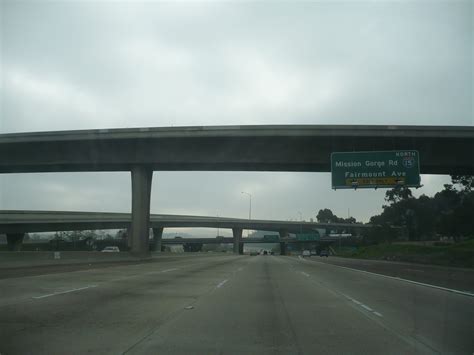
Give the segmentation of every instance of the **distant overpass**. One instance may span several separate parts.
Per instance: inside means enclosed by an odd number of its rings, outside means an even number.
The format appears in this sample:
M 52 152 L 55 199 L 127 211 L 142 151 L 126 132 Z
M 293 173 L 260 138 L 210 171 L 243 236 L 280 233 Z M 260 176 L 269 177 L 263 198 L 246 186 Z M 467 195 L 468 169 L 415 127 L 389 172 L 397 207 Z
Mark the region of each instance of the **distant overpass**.
M 379 126 L 345 125 L 338 126 L 322 125 L 287 125 L 283 126 L 225 126 L 117 129 L 0 134 L 0 173 L 54 172 L 75 171 L 130 171 L 132 179 L 132 219 L 131 226 L 132 252 L 137 254 L 146 253 L 148 247 L 146 238 L 150 220 L 150 197 L 153 171 L 283 171 L 330 172 L 330 153 L 338 151 L 366 151 L 408 149 L 418 150 L 420 154 L 420 173 L 425 174 L 474 174 L 474 126 Z
M 18 250 L 25 232 L 43 232 L 100 229 L 129 229 L 131 225 L 131 213 L 81 212 L 46 211 L 0 210 L 0 233 L 5 233 L 12 248 Z M 310 232 L 320 228 L 326 228 L 351 230 L 370 227 L 372 225 L 339 223 L 323 223 L 265 220 L 254 220 L 220 217 L 151 214 L 149 225 L 153 230 L 155 249 L 160 251 L 161 247 L 163 228 L 185 227 L 224 228 L 232 229 L 234 237 L 222 240 L 225 242 L 233 242 L 236 253 L 242 240 L 242 229 L 271 231 L 278 232 L 281 241 L 288 241 L 288 233 Z M 245 238 L 245 242 L 263 242 L 262 239 Z M 216 239 L 205 239 L 209 242 L 217 242 Z M 174 241 L 183 243 L 182 238 Z M 194 239 L 188 243 L 198 242 Z
M 217 238 L 219 237 L 211 238 L 188 238 L 177 237 L 173 238 L 162 238 L 162 244 L 217 244 L 234 244 L 234 238 L 229 237 Z M 250 244 L 277 244 L 282 242 L 289 243 L 298 243 L 331 242 L 339 241 L 339 237 L 322 237 L 315 240 L 298 240 L 295 238 L 290 238 L 288 237 L 284 239 L 274 240 L 268 240 L 263 238 L 255 237 L 242 238 L 241 243 Z
M 110 229 L 128 229 L 131 224 L 131 213 L 88 212 L 17 210 L 0 210 L 0 233 L 14 233 L 60 231 Z M 253 220 L 236 218 L 181 215 L 150 214 L 150 228 L 178 228 L 182 227 L 223 228 L 232 229 L 237 228 L 255 230 L 273 231 L 277 232 L 283 230 L 289 233 L 309 232 L 319 228 L 337 228 L 341 229 L 356 228 L 367 228 L 372 226 L 367 224 L 329 223 L 271 220 Z

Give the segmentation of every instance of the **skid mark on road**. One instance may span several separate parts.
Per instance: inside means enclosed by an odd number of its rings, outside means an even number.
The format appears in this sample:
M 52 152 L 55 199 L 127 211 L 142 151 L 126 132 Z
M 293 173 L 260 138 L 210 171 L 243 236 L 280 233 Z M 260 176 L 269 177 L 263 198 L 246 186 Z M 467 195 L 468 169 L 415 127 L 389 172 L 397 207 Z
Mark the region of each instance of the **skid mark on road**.
M 38 296 L 34 296 L 31 298 L 36 299 L 40 299 L 58 295 L 60 295 L 75 292 L 91 288 L 94 288 L 98 286 L 96 285 L 87 285 L 89 286 L 73 289 L 67 290 L 65 291 L 57 292 L 49 294 Z

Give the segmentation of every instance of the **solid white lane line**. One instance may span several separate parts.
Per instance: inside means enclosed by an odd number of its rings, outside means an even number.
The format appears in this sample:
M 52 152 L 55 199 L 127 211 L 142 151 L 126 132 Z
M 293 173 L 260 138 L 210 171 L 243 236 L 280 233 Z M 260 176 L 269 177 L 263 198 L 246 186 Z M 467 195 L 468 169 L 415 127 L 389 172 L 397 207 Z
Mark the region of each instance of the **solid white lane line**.
M 40 299 L 53 296 L 58 295 L 75 292 L 80 291 L 86 289 L 97 287 L 97 285 L 90 285 L 88 286 L 64 291 L 38 296 L 31 297 L 34 299 Z
M 361 304 L 361 307 L 369 311 L 369 312 L 373 312 L 373 310 L 369 307 L 363 304 Z
M 222 281 L 215 287 L 220 288 L 228 281 L 228 280 L 227 279 Z
M 474 293 L 473 293 L 466 291 L 462 291 L 458 290 L 430 284 L 414 281 L 398 277 L 390 276 L 372 272 L 362 270 L 333 264 L 325 263 L 324 264 L 338 267 L 349 270 L 373 275 L 390 279 L 407 282 L 410 283 L 417 285 L 438 289 L 450 292 L 467 296 L 474 297 Z
M 302 274 L 307 277 L 311 276 L 307 273 L 302 271 L 301 270 L 301 274 Z
M 373 313 L 378 316 L 381 317 L 382 317 L 382 314 L 378 313 L 380 312 L 374 311 Z

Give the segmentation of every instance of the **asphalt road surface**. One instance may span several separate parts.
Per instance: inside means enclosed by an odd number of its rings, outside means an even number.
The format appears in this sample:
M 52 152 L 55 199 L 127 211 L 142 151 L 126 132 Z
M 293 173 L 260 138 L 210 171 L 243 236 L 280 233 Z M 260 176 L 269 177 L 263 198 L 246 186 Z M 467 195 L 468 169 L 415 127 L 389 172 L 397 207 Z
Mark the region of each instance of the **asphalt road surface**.
M 472 354 L 474 350 L 474 297 L 401 280 L 296 257 L 212 255 L 208 256 L 170 259 L 159 262 L 89 269 L 0 279 L 0 354 L 273 354 Z
M 441 266 L 390 261 L 360 259 L 333 257 L 315 257 L 310 259 L 345 267 L 382 274 L 389 276 L 401 278 L 423 283 L 431 284 L 437 286 L 459 290 L 474 294 L 474 269 L 447 267 Z

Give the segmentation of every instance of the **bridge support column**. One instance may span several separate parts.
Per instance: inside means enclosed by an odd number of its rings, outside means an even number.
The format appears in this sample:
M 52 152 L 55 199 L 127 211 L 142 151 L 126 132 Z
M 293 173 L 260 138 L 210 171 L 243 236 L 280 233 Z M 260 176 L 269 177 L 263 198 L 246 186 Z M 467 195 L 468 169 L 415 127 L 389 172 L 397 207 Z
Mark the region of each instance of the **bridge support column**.
M 131 251 L 132 246 L 131 231 L 131 226 L 129 225 L 126 230 L 127 240 L 127 245 Z
M 7 239 L 8 249 L 11 251 L 20 251 L 25 233 L 7 233 Z
M 282 241 L 283 240 L 287 238 L 288 238 L 288 232 L 285 230 L 281 230 L 279 231 L 280 239 L 280 255 L 286 255 L 286 242 Z
M 150 210 L 151 188 L 153 172 L 152 170 L 144 166 L 136 166 L 131 169 L 132 191 L 132 214 L 130 242 L 131 242 L 131 252 L 136 255 L 149 255 L 149 228 Z
M 153 251 L 156 252 L 161 252 L 162 241 L 163 227 L 159 227 L 157 228 L 153 228 Z
M 241 250 L 240 246 L 241 244 L 244 245 L 241 242 L 242 236 L 242 229 L 240 228 L 234 228 L 232 229 L 233 235 L 233 250 L 234 254 L 241 254 L 240 252 Z M 243 247 L 242 248 L 242 253 L 243 251 Z

